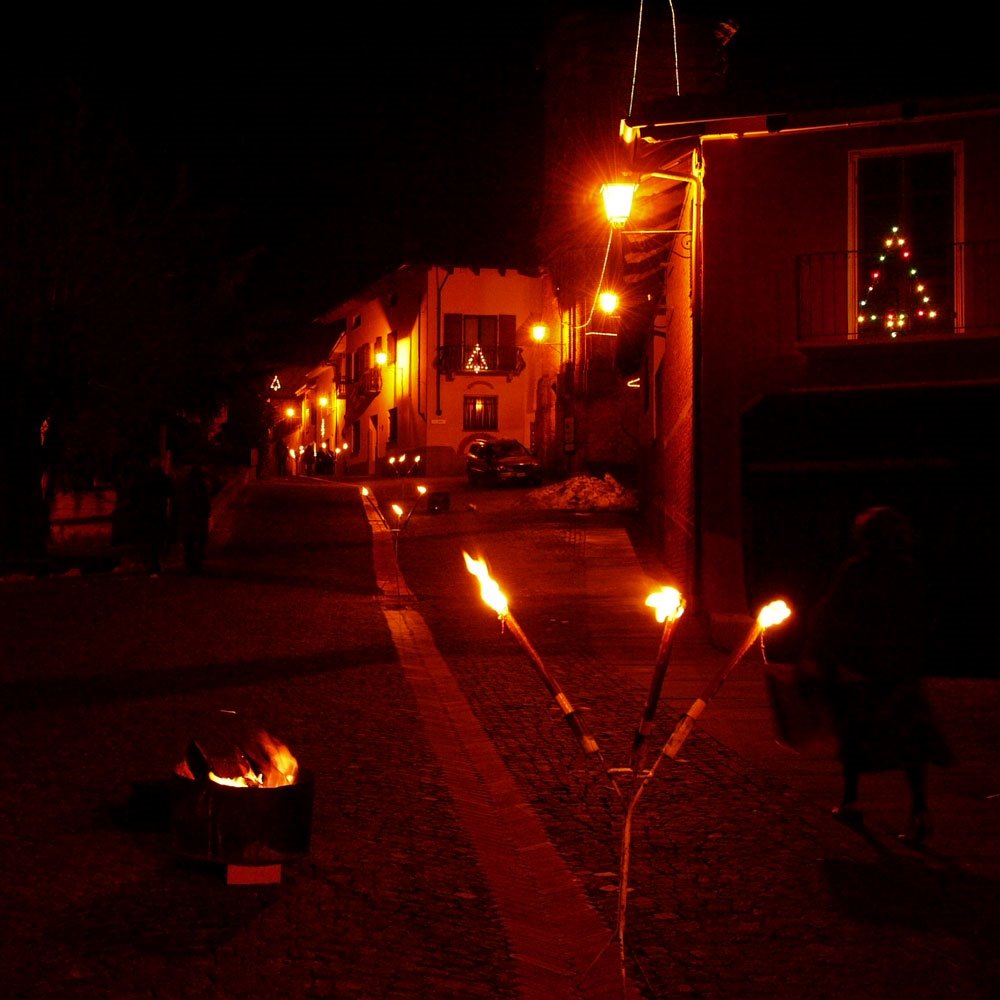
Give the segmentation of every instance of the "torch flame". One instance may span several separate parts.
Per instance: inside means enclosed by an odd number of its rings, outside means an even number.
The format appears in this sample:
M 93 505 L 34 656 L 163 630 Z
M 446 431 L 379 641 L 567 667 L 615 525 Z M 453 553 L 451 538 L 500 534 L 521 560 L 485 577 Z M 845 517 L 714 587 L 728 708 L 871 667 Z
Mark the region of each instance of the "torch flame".
M 463 555 L 468 571 L 479 579 L 482 599 L 490 607 L 502 618 L 508 614 L 508 603 L 506 597 L 492 578 L 483 559 L 473 559 L 467 552 L 463 551 Z
M 393 503 L 391 506 L 391 508 L 397 517 L 402 517 L 403 513 L 403 508 L 399 504 Z
M 657 622 L 663 624 L 666 620 L 675 621 L 684 613 L 685 603 L 679 591 L 672 587 L 663 587 L 658 591 L 650 594 L 645 601 L 645 605 L 654 609 Z
M 368 488 L 364 486 L 360 488 L 361 496 L 365 497 L 369 496 L 369 492 Z
M 763 607 L 758 615 L 757 622 L 760 628 L 763 629 L 779 624 L 787 619 L 791 614 L 791 610 L 784 600 L 776 600 Z

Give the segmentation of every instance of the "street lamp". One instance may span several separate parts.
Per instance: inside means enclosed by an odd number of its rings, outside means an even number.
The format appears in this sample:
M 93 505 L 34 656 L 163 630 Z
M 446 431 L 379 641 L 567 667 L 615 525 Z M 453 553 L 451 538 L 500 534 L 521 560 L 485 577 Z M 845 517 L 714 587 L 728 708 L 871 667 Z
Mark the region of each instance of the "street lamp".
M 618 294 L 610 290 L 606 290 L 599 293 L 598 300 L 600 307 L 605 314 L 613 314 L 617 311 L 620 300 Z
M 628 182 L 605 183 L 601 189 L 607 218 L 614 228 L 623 228 L 631 215 L 633 196 L 639 184 Z

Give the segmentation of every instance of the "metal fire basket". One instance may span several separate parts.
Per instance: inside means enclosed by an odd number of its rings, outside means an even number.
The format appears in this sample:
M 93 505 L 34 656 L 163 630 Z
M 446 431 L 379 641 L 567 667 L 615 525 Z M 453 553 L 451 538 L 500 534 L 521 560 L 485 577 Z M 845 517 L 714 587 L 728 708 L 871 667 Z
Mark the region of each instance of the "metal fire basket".
M 171 802 L 171 829 L 175 851 L 187 859 L 219 863 L 231 866 L 274 866 L 304 857 L 309 849 L 314 791 L 314 781 L 311 772 L 300 770 L 295 783 L 271 788 L 251 788 L 223 785 L 206 778 L 192 778 L 177 774 L 172 777 Z

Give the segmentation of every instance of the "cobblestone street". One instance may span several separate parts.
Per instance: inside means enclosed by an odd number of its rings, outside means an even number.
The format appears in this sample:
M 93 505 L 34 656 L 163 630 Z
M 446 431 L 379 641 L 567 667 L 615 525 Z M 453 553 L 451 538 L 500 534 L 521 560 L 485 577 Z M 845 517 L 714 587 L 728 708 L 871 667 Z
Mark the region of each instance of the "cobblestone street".
M 1000 986 L 997 960 L 997 682 L 957 680 L 931 688 L 959 753 L 957 766 L 933 778 L 931 797 L 940 833 L 922 853 L 898 845 L 892 824 L 905 808 L 902 784 L 874 783 L 870 830 L 861 836 L 831 822 L 826 791 L 837 788 L 835 762 L 779 757 L 753 691 L 761 654 L 754 646 L 675 759 L 663 761 L 634 815 L 623 970 L 615 933 L 624 799 L 607 770 L 627 763 L 662 629 L 642 599 L 664 580 L 624 513 L 579 514 L 526 508 L 513 491 L 475 491 L 453 481 L 450 508 L 433 514 L 421 506 L 396 536 L 382 529 L 354 483 L 298 478 L 250 482 L 217 520 L 202 577 L 168 564 L 161 578 L 107 571 L 0 581 L 5 781 L 0 817 L 5 895 L 0 940 L 7 995 L 23 998 L 460 998 L 721 997 L 993 998 Z M 309 855 L 283 865 L 277 885 L 228 886 L 217 867 L 177 857 L 168 823 L 168 781 L 193 737 L 220 731 L 229 712 L 281 738 L 316 780 Z M 694 615 L 679 628 L 651 743 L 657 752 L 679 716 L 729 654 Z M 461 552 L 483 556 L 511 601 L 511 611 L 600 747 L 586 755 L 520 645 L 482 602 Z M 399 481 L 369 483 L 381 504 L 394 502 Z

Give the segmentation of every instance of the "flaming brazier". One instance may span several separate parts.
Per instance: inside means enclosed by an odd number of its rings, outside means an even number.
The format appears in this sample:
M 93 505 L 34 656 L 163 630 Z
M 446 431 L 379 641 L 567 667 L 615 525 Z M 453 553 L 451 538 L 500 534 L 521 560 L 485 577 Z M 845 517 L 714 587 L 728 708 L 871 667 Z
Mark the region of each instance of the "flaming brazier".
M 192 743 L 185 762 L 177 767 L 171 782 L 171 830 L 175 852 L 188 859 L 227 865 L 228 883 L 260 883 L 280 881 L 281 863 L 305 857 L 309 849 L 314 789 L 314 779 L 310 772 L 295 765 L 284 773 L 276 773 L 271 761 L 245 768 L 248 779 L 218 776 L 197 743 Z

